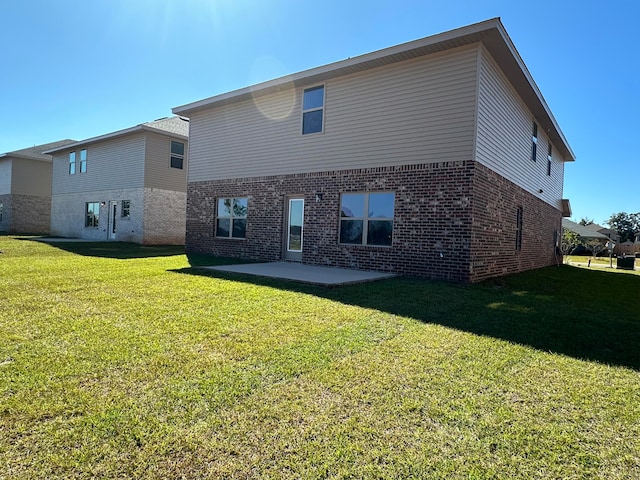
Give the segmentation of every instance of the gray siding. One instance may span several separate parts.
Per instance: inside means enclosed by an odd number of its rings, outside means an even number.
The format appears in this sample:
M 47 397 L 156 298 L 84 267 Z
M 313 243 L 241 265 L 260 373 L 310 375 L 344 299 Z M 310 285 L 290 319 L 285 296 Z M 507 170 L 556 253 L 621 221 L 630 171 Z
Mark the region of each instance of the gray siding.
M 11 194 L 12 160 L 11 158 L 0 159 L 0 195 L 7 195 Z
M 531 158 L 532 128 L 534 117 L 518 96 L 488 52 L 482 48 L 479 73 L 478 124 L 475 159 L 480 163 L 490 168 L 517 185 L 560 210 L 563 186 L 564 165 L 554 148 L 552 163 L 552 176 L 547 176 L 547 156 L 549 141 L 539 123 L 538 134 L 537 161 L 533 162 Z
M 51 162 L 35 160 L 21 159 L 16 159 L 13 161 L 12 184 L 12 193 L 22 195 L 41 197 L 51 197 L 51 178 L 52 166 Z
M 143 132 L 133 134 L 99 142 L 76 148 L 76 174 L 71 176 L 68 172 L 69 164 L 69 150 L 64 150 L 55 154 L 53 158 L 53 195 L 61 194 L 98 191 L 114 189 L 143 187 L 144 177 L 144 163 L 145 137 Z M 87 173 L 80 173 L 80 151 L 83 147 L 87 149 Z
M 188 148 L 188 143 L 186 139 L 150 133 L 146 133 L 145 166 L 145 187 L 150 188 L 157 188 L 167 190 L 172 190 L 186 193 L 187 152 Z M 183 164 L 183 169 L 170 168 L 170 149 L 172 140 L 180 142 L 185 144 L 185 158 Z
M 471 46 L 330 80 L 325 83 L 324 133 L 305 136 L 301 135 L 301 100 L 303 87 L 292 88 L 282 92 L 195 113 L 191 116 L 189 182 L 195 181 L 307 172 L 450 161 L 469 160 L 473 157 L 477 71 L 477 46 Z

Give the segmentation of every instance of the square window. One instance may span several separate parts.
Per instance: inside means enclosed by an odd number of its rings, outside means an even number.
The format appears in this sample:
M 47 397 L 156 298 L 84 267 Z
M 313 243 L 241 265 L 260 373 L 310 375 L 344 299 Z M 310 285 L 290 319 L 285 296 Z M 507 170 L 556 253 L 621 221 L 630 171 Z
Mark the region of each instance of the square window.
M 394 214 L 395 192 L 381 192 L 379 193 L 344 193 L 341 198 L 339 243 L 344 244 L 353 244 L 383 246 L 392 246 Z
M 217 205 L 216 230 L 215 236 L 221 238 L 235 238 L 239 239 L 246 238 L 246 233 L 248 202 L 248 198 L 219 198 Z

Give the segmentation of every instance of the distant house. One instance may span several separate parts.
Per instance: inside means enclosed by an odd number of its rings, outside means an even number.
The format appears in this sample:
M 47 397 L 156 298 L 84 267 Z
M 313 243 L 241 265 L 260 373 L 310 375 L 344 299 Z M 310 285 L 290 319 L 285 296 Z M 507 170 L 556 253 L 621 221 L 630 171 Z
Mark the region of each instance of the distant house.
M 27 233 L 48 234 L 50 225 L 52 160 L 51 156 L 43 153 L 49 149 L 59 147 L 73 142 L 73 140 L 63 140 L 31 147 L 6 153 L 0 155 L 0 232 L 23 234 Z
M 172 117 L 158 120 L 52 149 L 47 152 L 53 156 L 51 211 L 51 235 L 86 239 L 128 241 L 144 244 L 183 244 L 185 228 L 187 155 L 189 122 L 184 118 Z
M 575 233 L 579 236 L 582 241 L 586 242 L 590 241 L 595 240 L 599 241 L 604 244 L 611 238 L 606 235 L 599 232 L 597 228 L 594 228 L 596 224 L 584 225 L 579 224 L 572 221 L 566 218 L 562 218 L 562 225 L 564 229 L 569 230 Z
M 173 112 L 190 118 L 190 162 L 188 183 L 186 251 L 267 261 L 286 260 L 312 264 L 385 271 L 408 275 L 468 282 L 555 264 L 562 217 L 570 215 L 569 201 L 563 198 L 564 162 L 574 161 L 574 154 L 543 97 L 499 19 L 492 20 L 334 63 L 174 108 Z

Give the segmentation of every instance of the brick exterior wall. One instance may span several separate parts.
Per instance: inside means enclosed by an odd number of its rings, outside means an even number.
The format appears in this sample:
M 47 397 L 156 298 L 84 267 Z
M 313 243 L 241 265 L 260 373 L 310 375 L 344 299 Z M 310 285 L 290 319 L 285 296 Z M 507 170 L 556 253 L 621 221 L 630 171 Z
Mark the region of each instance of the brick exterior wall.
M 398 274 L 454 281 L 471 282 L 498 275 L 553 264 L 553 228 L 560 229 L 560 212 L 474 161 L 465 161 L 287 175 L 189 183 L 187 198 L 187 225 L 186 252 L 236 257 L 266 261 L 277 261 L 283 259 L 283 234 L 286 196 L 301 194 L 305 197 L 303 263 L 393 272 Z M 393 191 L 395 195 L 393 247 L 381 247 L 338 244 L 340 193 Z M 249 197 L 246 239 L 218 239 L 214 236 L 216 198 Z M 522 206 L 524 211 L 523 247 L 519 252 L 515 251 L 516 206 Z M 315 202 L 316 193 L 322 194 L 322 200 Z
M 51 205 L 51 201 L 50 197 L 44 197 L 28 195 L 11 194 L 0 196 L 0 203 L 3 203 L 3 219 L 0 225 L 0 231 L 16 234 L 48 234 L 50 226 Z
M 184 245 L 185 239 L 186 193 L 182 192 L 152 188 L 145 188 L 144 195 L 144 208 L 143 233 L 142 244 L 149 245 Z

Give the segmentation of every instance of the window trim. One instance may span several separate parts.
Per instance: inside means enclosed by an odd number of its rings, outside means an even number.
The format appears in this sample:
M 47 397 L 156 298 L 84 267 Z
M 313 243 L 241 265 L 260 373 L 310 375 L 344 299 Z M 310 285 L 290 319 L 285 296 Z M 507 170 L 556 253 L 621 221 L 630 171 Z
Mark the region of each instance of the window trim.
M 302 114 L 301 135 L 305 136 L 324 133 L 325 115 L 326 91 L 326 86 L 324 83 L 303 89 L 302 98 Z M 317 111 L 321 111 L 321 127 L 319 131 L 309 132 L 305 133 L 305 114 L 311 113 Z M 322 104 L 320 107 L 316 107 L 305 109 L 304 106 L 304 99 L 306 93 L 317 89 L 322 89 Z
M 184 161 L 185 157 L 186 145 L 184 142 L 180 142 L 176 140 L 171 140 L 170 149 L 170 168 L 181 169 L 179 170 L 184 170 Z M 173 153 L 173 144 L 177 144 L 182 145 L 183 154 Z M 180 161 L 180 166 L 174 166 L 174 159 Z
M 85 148 L 80 150 L 80 169 L 79 173 L 86 173 L 87 171 L 87 149 Z
M 553 148 L 551 143 L 550 142 L 548 146 L 547 163 L 547 176 L 551 176 L 552 170 L 552 154 Z
M 76 173 L 76 150 L 69 152 L 69 166 L 68 171 L 69 175 L 75 175 Z
M 92 228 L 96 229 L 99 228 L 99 221 L 101 205 L 101 202 L 85 202 L 85 228 Z M 93 205 L 97 206 L 97 216 L 94 212 L 92 215 L 94 221 L 90 222 L 89 205 Z
M 338 240 L 338 245 L 343 245 L 380 248 L 392 248 L 394 236 L 393 232 L 395 224 L 395 209 L 396 191 L 373 191 L 367 192 L 357 191 L 355 192 L 343 192 L 340 194 L 339 213 Z M 393 194 L 393 217 L 368 217 L 370 196 L 373 194 Z M 370 221 L 385 221 L 391 223 L 391 243 L 387 245 L 372 244 L 368 242 L 369 224 Z M 344 195 L 364 195 L 365 199 L 363 207 L 364 217 L 343 217 L 341 213 L 342 211 L 342 200 Z M 362 243 L 345 243 L 341 242 L 342 222 L 350 220 L 355 221 L 362 221 Z
M 121 218 L 130 218 L 131 214 L 130 213 L 131 201 L 129 200 L 121 200 L 121 207 L 120 212 L 121 214 Z M 125 201 L 127 205 L 125 208 Z
M 538 133 L 538 127 L 537 123 L 533 120 L 532 135 L 531 157 L 531 158 L 535 163 L 537 160 L 537 155 Z
M 245 200 L 247 212 L 249 208 L 249 199 L 247 195 L 242 197 L 218 197 L 215 204 L 216 206 L 214 230 L 214 236 L 216 239 L 239 240 L 246 240 L 247 236 L 246 232 L 247 222 L 247 213 L 243 216 L 235 216 L 234 214 L 233 205 L 236 200 Z M 243 220 L 245 221 L 245 231 L 243 237 L 239 237 L 233 236 L 234 219 Z M 230 210 L 230 216 L 221 216 L 220 213 L 219 204 L 220 200 L 230 200 L 232 207 Z M 218 221 L 221 219 L 229 219 L 229 234 L 224 236 L 218 234 Z

